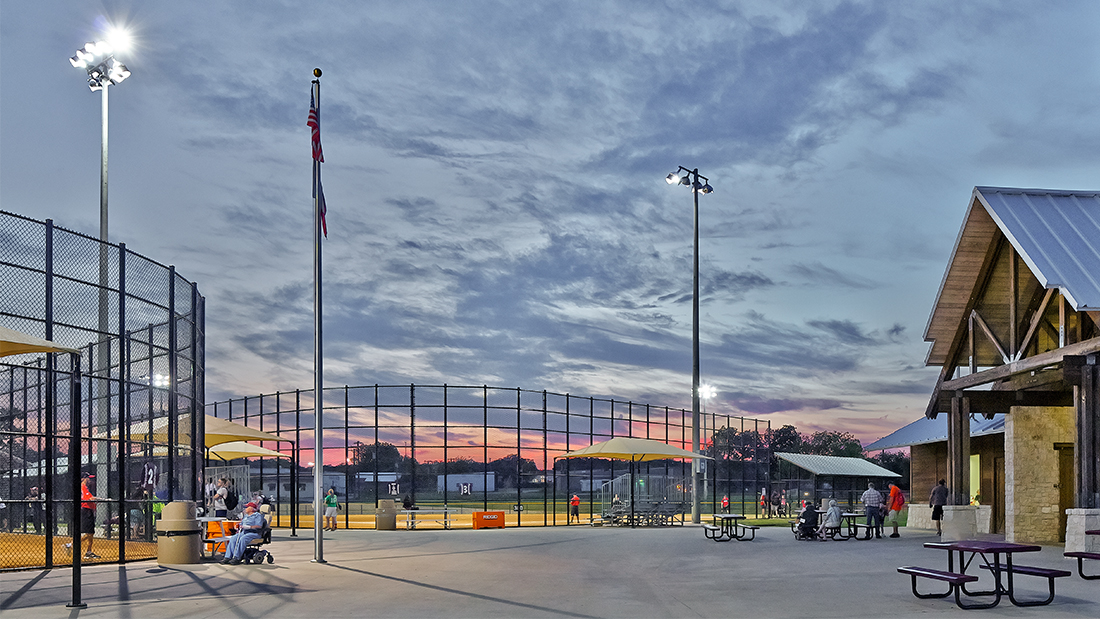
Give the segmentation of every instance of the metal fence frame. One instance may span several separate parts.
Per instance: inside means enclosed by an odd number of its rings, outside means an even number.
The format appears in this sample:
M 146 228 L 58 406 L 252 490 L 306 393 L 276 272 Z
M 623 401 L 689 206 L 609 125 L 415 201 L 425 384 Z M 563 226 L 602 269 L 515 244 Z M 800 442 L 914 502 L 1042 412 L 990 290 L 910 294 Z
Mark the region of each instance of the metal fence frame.
M 6 425 L 0 427 L 0 484 L 11 528 L 15 514 L 37 506 L 25 498 L 31 485 L 44 489 L 46 543 L 43 564 L 17 567 L 51 567 L 71 562 L 53 552 L 54 540 L 66 525 L 65 512 L 79 513 L 79 477 L 70 471 L 70 462 L 97 475 L 96 495 L 110 499 L 99 504 L 96 519 L 105 533 L 118 526 L 118 561 L 149 557 L 126 551 L 131 509 L 149 515 L 151 499 L 136 499 L 132 491 L 142 463 L 153 463 L 162 474 L 157 487 L 157 500 L 191 500 L 201 497 L 200 481 L 204 462 L 202 435 L 204 411 L 205 303 L 196 286 L 166 266 L 127 249 L 125 244 L 112 244 L 38 220 L 0 210 L 0 324 L 78 350 L 80 354 L 16 355 L 0 361 L 0 411 L 6 411 Z M 152 542 L 151 521 L 143 536 Z M 166 434 L 153 436 L 154 423 Z
M 555 456 L 618 436 L 652 438 L 690 450 L 691 410 L 604 398 L 490 386 L 404 384 L 326 388 L 323 395 L 325 462 L 340 461 L 341 465 L 325 464 L 325 476 L 344 474 L 344 488 L 353 488 L 352 479 L 357 472 L 351 463 L 357 442 L 368 445 L 392 442 L 393 435 L 407 439 L 401 445 L 412 471 L 401 478 L 413 485 L 398 494 L 439 494 L 424 489 L 416 468 L 430 466 L 433 475 L 455 475 L 448 465 L 479 450 L 484 480 L 480 507 L 488 510 L 490 462 L 516 455 L 516 479 L 522 481 L 524 460 L 533 461 L 544 478 L 541 502 L 523 494 L 523 483 L 515 483 L 514 504 L 544 514 L 543 526 L 557 523 L 549 515 L 563 509 L 578 479 L 589 480 L 588 510 L 597 513 L 603 508 L 598 497 L 595 460 L 560 460 L 555 467 Z M 313 513 L 298 494 L 300 471 L 312 475 L 301 463 L 313 457 L 313 390 L 296 390 L 207 403 L 207 414 L 295 440 L 292 447 L 284 443 L 264 445 L 292 456 L 289 470 L 264 458 L 254 460 L 253 486 L 263 487 L 273 479 L 277 488 L 289 482 L 290 507 L 278 510 L 277 525 L 288 525 L 281 519 L 285 510 L 291 527 L 301 526 L 299 517 Z M 769 421 L 704 412 L 702 452 L 719 451 L 712 438 L 731 429 L 744 441 L 737 453 L 752 455 L 735 463 L 731 448 L 714 454 L 719 461 L 708 469 L 707 493 L 702 499 L 714 512 L 724 495 L 740 495 L 740 507 L 745 514 L 760 515 L 759 491 L 768 485 L 770 476 Z M 673 475 L 678 467 L 688 470 L 691 465 L 662 461 L 638 464 L 638 475 Z M 394 496 L 382 490 L 386 484 L 375 474 L 367 501 Z M 446 487 L 433 501 L 454 506 L 458 497 Z M 630 463 L 610 461 L 609 477 L 628 472 Z M 350 510 L 343 511 L 344 525 L 350 524 Z M 458 435 L 465 439 L 461 444 L 451 439 Z

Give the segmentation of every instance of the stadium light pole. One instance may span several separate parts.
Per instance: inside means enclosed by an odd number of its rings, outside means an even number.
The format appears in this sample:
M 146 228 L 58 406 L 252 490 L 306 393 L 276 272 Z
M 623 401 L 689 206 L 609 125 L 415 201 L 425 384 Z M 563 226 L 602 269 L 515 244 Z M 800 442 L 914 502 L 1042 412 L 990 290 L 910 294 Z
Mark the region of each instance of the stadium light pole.
M 691 188 L 694 200 L 693 286 L 692 345 L 693 349 L 692 354 L 693 367 L 692 374 L 692 451 L 698 453 L 700 445 L 700 389 L 699 334 L 699 194 L 713 193 L 713 189 L 709 184 L 709 179 L 699 174 L 698 168 L 690 169 L 680 166 L 677 170 L 666 176 L 666 182 L 671 185 L 682 185 Z M 695 459 L 692 465 L 692 522 L 696 524 L 701 522 L 700 504 L 701 480 L 701 460 Z
M 101 92 L 101 140 L 100 217 L 99 304 L 98 326 L 101 342 L 105 341 L 108 328 L 107 317 L 108 254 L 107 250 L 108 234 L 108 184 L 109 86 L 119 84 L 130 76 L 131 72 L 112 55 L 116 48 L 123 49 L 128 45 L 129 36 L 123 31 L 114 31 L 107 40 L 88 43 L 69 59 L 72 67 L 87 71 L 89 90 Z M 109 362 L 106 347 L 101 345 L 98 351 L 97 369 L 105 369 Z

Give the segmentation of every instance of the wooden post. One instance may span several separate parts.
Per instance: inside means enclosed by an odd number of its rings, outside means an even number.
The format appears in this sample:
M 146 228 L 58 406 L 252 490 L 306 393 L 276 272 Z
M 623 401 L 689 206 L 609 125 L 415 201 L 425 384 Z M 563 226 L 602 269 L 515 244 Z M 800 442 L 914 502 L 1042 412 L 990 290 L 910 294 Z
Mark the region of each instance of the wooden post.
M 1074 387 L 1074 401 L 1077 430 L 1075 450 L 1076 487 L 1075 498 L 1075 508 L 1100 508 L 1100 354 L 1091 354 L 1081 359 L 1084 363 L 1079 366 L 1079 381 Z M 1072 362 L 1066 364 L 1068 371 Z
M 950 504 L 955 505 L 969 505 L 970 414 L 968 398 L 957 395 L 952 398 L 951 410 L 948 422 L 948 484 L 951 491 Z

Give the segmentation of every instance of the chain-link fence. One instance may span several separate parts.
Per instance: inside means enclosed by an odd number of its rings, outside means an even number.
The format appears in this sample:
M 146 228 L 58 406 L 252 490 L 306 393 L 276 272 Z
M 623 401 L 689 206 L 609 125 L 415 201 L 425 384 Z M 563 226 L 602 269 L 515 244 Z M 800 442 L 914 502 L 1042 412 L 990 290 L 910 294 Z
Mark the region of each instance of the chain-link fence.
M 203 414 L 204 382 L 204 300 L 195 285 L 176 274 L 174 267 L 164 266 L 125 248 L 42 222 L 0 210 L 0 325 L 81 351 L 77 354 L 19 354 L 0 359 L 0 504 L 0 569 L 50 567 L 73 562 L 73 516 L 82 502 L 94 507 L 92 532 L 76 549 L 88 561 L 121 561 L 156 556 L 154 519 L 163 502 L 200 498 L 203 449 Z M 97 499 L 81 501 L 81 473 L 89 475 L 83 486 Z
M 407 501 L 423 508 L 447 508 L 449 518 L 468 523 L 470 511 L 505 510 L 509 526 L 568 524 L 568 501 L 576 494 L 582 501 L 583 520 L 601 516 L 617 501 L 641 507 L 663 504 L 662 509 L 691 508 L 691 463 L 669 460 L 636 463 L 632 476 L 629 462 L 597 459 L 561 459 L 563 454 L 618 436 L 652 439 L 691 450 L 691 410 L 608 399 L 511 388 L 441 385 L 375 385 L 325 389 L 323 407 L 323 488 L 334 488 L 341 504 L 337 518 L 341 526 L 372 528 L 379 500 Z M 289 457 L 251 459 L 248 488 L 241 489 L 243 500 L 258 492 L 276 505 L 277 526 L 313 527 L 314 391 L 300 390 L 207 404 L 206 413 L 295 441 L 265 444 Z M 761 515 L 760 494 L 767 487 L 770 469 L 770 424 L 766 421 L 704 412 L 701 416 L 701 452 L 716 459 L 703 461 L 703 511 L 717 511 L 727 496 L 735 509 L 747 515 Z

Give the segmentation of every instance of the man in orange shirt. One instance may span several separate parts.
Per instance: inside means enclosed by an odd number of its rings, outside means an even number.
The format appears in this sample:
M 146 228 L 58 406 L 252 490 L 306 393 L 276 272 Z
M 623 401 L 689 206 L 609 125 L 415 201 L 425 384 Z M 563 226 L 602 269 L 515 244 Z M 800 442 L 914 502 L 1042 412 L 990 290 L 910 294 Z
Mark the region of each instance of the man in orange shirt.
M 87 550 L 84 555 L 84 559 L 98 559 L 102 557 L 93 553 L 95 522 L 95 502 L 105 499 L 94 496 L 89 488 L 89 483 L 94 483 L 95 475 L 85 472 L 82 474 L 81 491 L 81 525 L 80 550 L 84 548 L 84 543 L 87 542 Z M 72 543 L 66 543 L 65 547 L 71 551 Z
M 899 487 L 895 484 L 891 483 L 889 497 L 887 502 L 889 513 L 887 519 L 891 521 L 893 528 L 893 533 L 888 537 L 895 538 L 899 538 L 898 525 L 898 517 L 904 505 L 904 496 Z
M 571 524 L 573 518 L 576 517 L 579 523 L 579 513 L 580 499 L 578 495 L 574 494 L 570 500 L 570 510 L 569 515 L 567 519 L 567 524 Z

